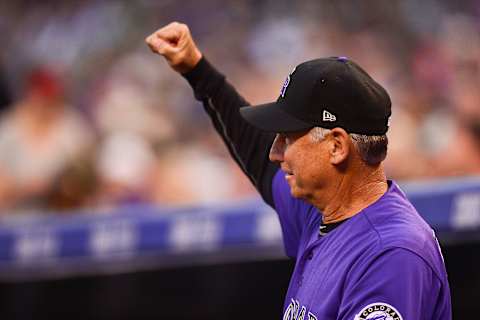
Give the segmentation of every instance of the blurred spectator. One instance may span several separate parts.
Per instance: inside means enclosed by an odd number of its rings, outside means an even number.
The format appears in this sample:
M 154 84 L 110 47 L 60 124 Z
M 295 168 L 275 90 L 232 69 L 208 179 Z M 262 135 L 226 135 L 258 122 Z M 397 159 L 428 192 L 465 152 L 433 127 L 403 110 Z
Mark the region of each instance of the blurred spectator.
M 11 111 L 0 120 L 0 206 L 4 209 L 23 209 L 45 205 L 44 198 L 52 185 L 53 180 L 66 166 L 91 145 L 93 138 L 90 129 L 79 114 L 65 103 L 63 85 L 59 78 L 50 70 L 46 68 L 37 68 L 30 73 L 27 79 L 25 92 L 19 101 L 14 104 Z
M 148 196 L 150 184 L 150 180 L 155 167 L 155 156 L 153 151 L 148 142 L 143 139 L 138 135 L 126 132 L 119 132 L 107 136 L 100 146 L 97 162 L 97 168 L 99 179 L 99 192 L 97 204 L 103 206 L 115 206 L 143 202 L 150 200 Z
M 59 213 L 64 213 L 71 210 L 75 210 L 86 207 L 92 207 L 98 204 L 98 179 L 96 171 L 94 155 L 89 153 L 81 155 L 70 162 L 57 175 L 52 181 L 51 186 L 47 192 L 45 199 L 47 208 Z
M 97 154 L 96 167 L 99 185 L 97 201 L 97 205 L 108 207 L 141 202 L 151 201 L 150 190 L 157 164 L 155 146 L 167 144 L 176 137 L 171 115 L 167 113 L 166 100 L 164 93 L 158 88 L 158 84 L 162 79 L 162 72 L 155 72 L 156 60 L 152 61 L 150 55 L 133 53 L 128 53 L 117 61 L 104 78 L 101 85 L 102 89 L 98 93 L 92 105 L 94 120 L 101 138 L 97 146 Z
M 152 200 L 162 203 L 175 204 L 200 204 L 217 203 L 241 199 L 254 194 L 254 189 L 241 171 L 236 163 L 226 158 L 224 152 L 216 152 L 215 146 L 218 146 L 218 141 L 214 140 L 208 135 L 203 135 L 199 137 L 191 137 L 190 144 L 179 145 L 164 152 L 160 157 L 156 171 L 153 177 L 151 189 L 152 193 Z

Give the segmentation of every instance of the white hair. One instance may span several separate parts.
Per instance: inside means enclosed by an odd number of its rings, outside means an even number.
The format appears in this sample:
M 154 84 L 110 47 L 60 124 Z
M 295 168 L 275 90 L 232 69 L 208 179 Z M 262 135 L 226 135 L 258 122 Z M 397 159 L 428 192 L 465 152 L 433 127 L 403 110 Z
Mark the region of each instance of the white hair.
M 369 165 L 377 165 L 381 162 L 386 158 L 387 151 L 388 139 L 386 135 L 366 135 L 350 133 L 349 135 L 352 141 L 352 142 L 363 161 Z M 310 132 L 310 136 L 313 142 L 319 142 L 325 138 L 332 130 L 319 127 L 314 127 Z

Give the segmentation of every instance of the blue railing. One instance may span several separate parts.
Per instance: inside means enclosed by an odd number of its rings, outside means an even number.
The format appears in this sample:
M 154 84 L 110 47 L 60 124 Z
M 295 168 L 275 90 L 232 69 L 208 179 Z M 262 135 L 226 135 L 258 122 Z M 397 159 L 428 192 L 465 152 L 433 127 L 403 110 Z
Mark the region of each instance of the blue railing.
M 258 199 L 251 199 L 247 201 L 226 205 L 219 205 L 206 207 L 166 208 L 145 205 L 119 208 L 111 213 L 84 212 L 68 216 L 40 215 L 4 219 L 0 225 L 0 279 L 5 280 L 43 276 L 60 276 L 75 273 L 91 273 L 132 270 L 144 268 L 203 263 L 233 259 L 252 259 L 278 258 L 283 256 L 280 228 L 275 213 Z M 480 235 L 480 177 L 460 179 L 407 183 L 401 185 L 417 209 L 436 231 L 444 242 L 457 239 L 468 240 Z

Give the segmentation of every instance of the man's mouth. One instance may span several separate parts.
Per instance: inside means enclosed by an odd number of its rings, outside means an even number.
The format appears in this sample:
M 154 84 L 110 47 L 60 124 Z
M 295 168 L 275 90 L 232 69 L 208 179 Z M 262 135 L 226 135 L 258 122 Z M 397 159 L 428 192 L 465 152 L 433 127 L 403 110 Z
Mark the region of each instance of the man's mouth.
M 286 178 L 290 177 L 294 175 L 292 171 L 282 168 L 283 173 L 284 171 L 285 178 Z

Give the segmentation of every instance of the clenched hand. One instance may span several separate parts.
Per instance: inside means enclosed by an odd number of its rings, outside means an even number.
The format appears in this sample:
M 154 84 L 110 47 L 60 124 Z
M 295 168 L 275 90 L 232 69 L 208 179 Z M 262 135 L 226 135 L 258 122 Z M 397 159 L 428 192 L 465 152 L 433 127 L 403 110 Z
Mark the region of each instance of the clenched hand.
M 202 57 L 201 53 L 194 42 L 189 29 L 187 25 L 177 22 L 173 22 L 151 34 L 145 41 L 153 52 L 163 56 L 174 70 L 180 73 L 186 73 L 192 69 L 199 61 Z

